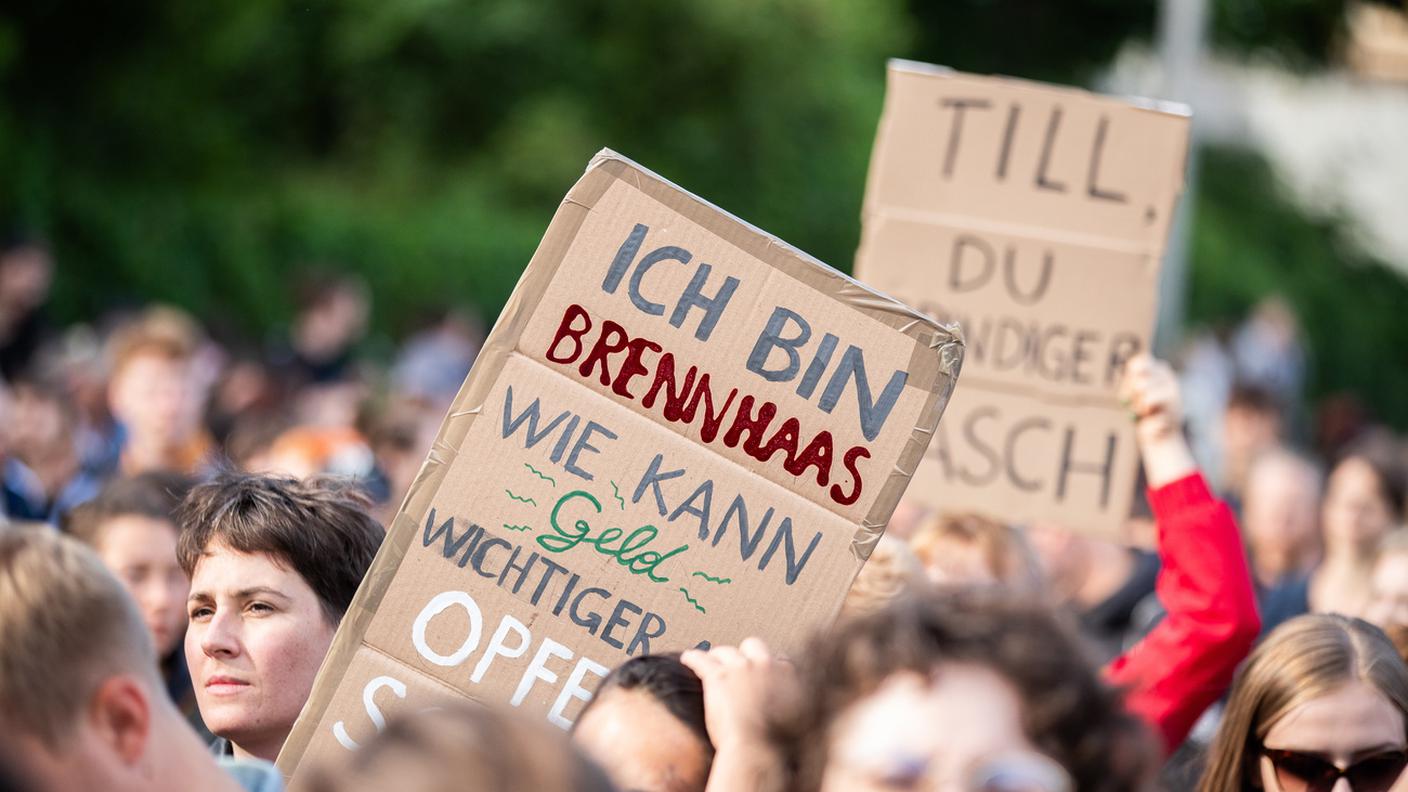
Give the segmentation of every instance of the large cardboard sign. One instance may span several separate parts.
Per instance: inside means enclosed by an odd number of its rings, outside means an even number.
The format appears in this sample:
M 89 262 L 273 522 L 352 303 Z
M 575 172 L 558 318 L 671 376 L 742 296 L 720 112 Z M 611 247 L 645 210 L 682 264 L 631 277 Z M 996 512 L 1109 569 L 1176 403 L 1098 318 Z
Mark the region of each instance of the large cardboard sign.
M 1128 513 L 1139 461 L 1128 414 L 1116 401 L 1115 391 L 1123 361 L 1148 346 L 1156 311 L 1159 262 L 1183 180 L 1189 118 L 1182 107 L 1124 102 L 1082 91 L 1002 78 L 977 77 L 923 64 L 893 60 L 867 186 L 857 277 L 943 321 L 959 323 L 968 344 L 964 379 L 907 495 L 944 511 L 974 510 L 1018 523 L 1047 518 L 1087 532 L 1114 534 Z
M 461 391 L 345 620 L 279 763 L 285 774 L 365 744 L 392 712 L 424 709 L 453 696 L 522 707 L 566 728 L 606 671 L 631 656 L 763 636 L 783 651 L 796 651 L 811 631 L 835 619 L 845 592 L 881 533 L 938 423 L 960 367 L 963 343 L 949 330 L 689 194 L 612 152 L 603 151 L 565 198 Z

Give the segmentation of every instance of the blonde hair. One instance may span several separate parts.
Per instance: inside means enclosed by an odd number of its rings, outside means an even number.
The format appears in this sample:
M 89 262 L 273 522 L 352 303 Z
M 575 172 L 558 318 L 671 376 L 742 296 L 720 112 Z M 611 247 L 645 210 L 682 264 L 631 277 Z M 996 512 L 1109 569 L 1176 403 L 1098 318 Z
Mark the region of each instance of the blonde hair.
M 1024 535 L 1015 528 L 982 515 L 970 513 L 936 515 L 921 526 L 910 541 L 910 546 L 922 564 L 927 568 L 941 558 L 944 544 L 953 542 L 975 546 L 981 551 L 986 566 L 994 580 L 1022 593 L 1035 594 L 1042 588 L 1042 579 L 1038 563 Z
M 0 721 L 4 731 L 19 730 L 35 734 L 51 747 L 57 745 L 73 726 L 99 684 L 111 674 L 126 673 L 143 677 L 155 689 L 159 688 L 156 651 L 134 601 L 91 549 L 50 527 L 0 527 Z
M 1235 678 L 1225 715 L 1208 754 L 1208 765 L 1198 788 L 1200 792 L 1227 792 L 1246 788 L 1262 741 L 1277 721 L 1299 705 L 1330 693 L 1347 682 L 1358 681 L 1371 685 L 1395 706 L 1408 722 L 1408 669 L 1384 633 L 1365 621 L 1334 614 L 1316 614 L 1294 618 L 1272 632 L 1252 654 Z
M 202 330 L 192 317 L 181 310 L 164 306 L 156 306 L 145 311 L 117 330 L 110 339 L 107 350 L 110 368 L 109 377 L 116 378 L 135 359 L 148 355 L 164 359 L 184 362 L 193 358 L 202 340 Z
M 902 540 L 883 535 L 855 579 L 844 600 L 840 618 L 846 619 L 873 614 L 910 589 L 923 583 L 923 569 L 915 555 Z

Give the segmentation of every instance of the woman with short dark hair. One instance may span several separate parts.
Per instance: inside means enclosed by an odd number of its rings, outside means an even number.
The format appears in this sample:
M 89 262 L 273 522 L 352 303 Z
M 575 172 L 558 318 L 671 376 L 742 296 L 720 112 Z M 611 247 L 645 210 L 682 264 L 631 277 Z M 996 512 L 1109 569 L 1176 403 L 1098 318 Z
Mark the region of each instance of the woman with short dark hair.
M 314 679 L 340 622 L 380 545 L 385 532 L 368 514 L 369 502 L 353 489 L 331 479 L 300 480 L 270 476 L 227 474 L 191 490 L 177 514 L 183 531 L 177 551 L 182 568 L 192 578 L 185 648 L 203 721 L 218 738 L 214 750 L 272 761 L 276 758 L 312 688 Z

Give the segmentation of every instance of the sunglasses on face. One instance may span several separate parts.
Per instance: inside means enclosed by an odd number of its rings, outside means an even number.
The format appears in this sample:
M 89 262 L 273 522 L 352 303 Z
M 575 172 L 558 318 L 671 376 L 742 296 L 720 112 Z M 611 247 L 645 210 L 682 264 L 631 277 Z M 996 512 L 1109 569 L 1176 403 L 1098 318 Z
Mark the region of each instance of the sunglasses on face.
M 1295 751 L 1263 748 L 1262 752 L 1272 763 L 1282 792 L 1330 792 L 1341 777 L 1347 779 L 1353 792 L 1388 792 L 1408 765 L 1408 751 L 1400 749 L 1381 752 L 1360 759 L 1342 769 L 1322 756 Z

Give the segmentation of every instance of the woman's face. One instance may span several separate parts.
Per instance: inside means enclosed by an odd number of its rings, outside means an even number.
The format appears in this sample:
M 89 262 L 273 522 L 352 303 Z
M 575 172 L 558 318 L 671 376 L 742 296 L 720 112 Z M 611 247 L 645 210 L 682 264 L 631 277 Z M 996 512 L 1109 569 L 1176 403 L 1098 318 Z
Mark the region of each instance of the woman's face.
M 586 755 L 604 769 L 614 784 L 624 792 L 704 792 L 711 766 L 707 748 L 696 734 L 646 691 L 614 688 L 601 694 L 573 728 L 573 739 Z
M 1021 703 L 1017 690 L 995 672 L 983 666 L 957 663 L 942 665 L 931 680 L 911 671 L 894 674 L 876 691 L 844 710 L 831 729 L 828 759 L 823 775 L 821 792 L 904 790 L 960 790 L 1017 789 L 1033 792 L 1057 792 L 1070 789 L 1070 779 L 1055 762 L 1037 752 L 1023 731 Z
M 1336 467 L 1329 480 L 1323 507 L 1323 523 L 1327 541 L 1333 545 L 1371 551 L 1392 526 L 1391 506 L 1383 498 L 1377 473 L 1371 465 L 1362 459 L 1351 457 Z
M 1364 617 L 1385 630 L 1394 625 L 1408 626 L 1408 552 L 1399 551 L 1383 554 L 1376 563 L 1371 581 L 1372 598 Z
M 1262 742 L 1267 752 L 1285 751 L 1312 755 L 1343 769 L 1358 761 L 1389 751 L 1402 751 L 1405 747 L 1405 724 L 1403 714 L 1381 693 L 1364 681 L 1352 681 L 1329 693 L 1294 707 L 1274 724 Z M 1279 769 L 1264 752 L 1258 759 L 1263 788 L 1269 792 L 1305 792 L 1306 782 L 1285 764 Z M 1347 779 L 1340 778 L 1329 792 L 1365 792 L 1352 788 Z
M 194 568 L 188 602 L 190 623 L 186 638 L 186 653 L 202 718 L 210 731 L 231 741 L 239 753 L 273 761 L 307 698 L 336 628 L 323 613 L 317 595 L 297 572 L 266 555 L 241 553 L 215 541 L 206 550 Z

